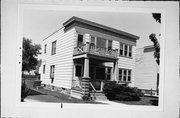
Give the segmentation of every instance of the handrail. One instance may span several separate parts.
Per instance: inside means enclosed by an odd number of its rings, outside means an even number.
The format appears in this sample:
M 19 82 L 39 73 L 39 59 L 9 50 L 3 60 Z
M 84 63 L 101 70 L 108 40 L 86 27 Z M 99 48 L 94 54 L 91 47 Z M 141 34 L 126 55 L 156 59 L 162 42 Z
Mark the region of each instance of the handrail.
M 96 55 L 98 54 L 103 56 L 114 57 L 112 58 L 117 58 L 117 49 L 109 49 L 100 47 L 96 47 L 98 46 L 92 43 L 86 43 L 88 42 L 85 43 L 80 45 L 76 47 L 74 47 L 74 54 L 78 54 L 86 52 L 87 53 L 97 54 Z
M 90 81 L 90 86 L 92 87 L 95 92 L 97 92 L 97 91 L 94 87 Z

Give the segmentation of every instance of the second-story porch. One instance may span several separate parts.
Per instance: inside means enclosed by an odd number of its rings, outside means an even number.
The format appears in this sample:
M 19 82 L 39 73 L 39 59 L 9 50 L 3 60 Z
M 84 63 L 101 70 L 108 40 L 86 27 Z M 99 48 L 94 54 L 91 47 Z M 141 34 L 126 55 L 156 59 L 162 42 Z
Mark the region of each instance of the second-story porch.
M 101 60 L 113 61 L 118 59 L 118 49 L 105 48 L 99 47 L 96 45 L 92 43 L 86 42 L 85 44 L 81 44 L 74 48 L 73 57 L 74 58 L 82 57 L 84 55 L 82 54 L 87 54 L 92 57 L 97 58 L 101 58 Z

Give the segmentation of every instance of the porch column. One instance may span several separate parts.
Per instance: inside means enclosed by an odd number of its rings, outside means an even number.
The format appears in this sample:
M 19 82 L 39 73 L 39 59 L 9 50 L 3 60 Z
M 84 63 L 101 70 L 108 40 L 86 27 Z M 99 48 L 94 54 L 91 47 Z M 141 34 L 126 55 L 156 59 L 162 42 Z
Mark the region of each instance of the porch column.
M 89 76 L 89 58 L 87 57 L 85 57 L 84 62 L 84 74 L 82 78 L 82 88 L 84 93 L 82 94 L 86 96 L 87 95 L 89 95 L 89 89 L 90 85 L 89 80 L 90 79 Z
M 118 81 L 118 61 L 115 61 L 114 63 L 113 70 L 113 74 L 114 78 L 113 79 L 114 81 Z
M 84 73 L 83 78 L 89 78 L 89 58 L 87 57 L 85 57 L 84 62 Z

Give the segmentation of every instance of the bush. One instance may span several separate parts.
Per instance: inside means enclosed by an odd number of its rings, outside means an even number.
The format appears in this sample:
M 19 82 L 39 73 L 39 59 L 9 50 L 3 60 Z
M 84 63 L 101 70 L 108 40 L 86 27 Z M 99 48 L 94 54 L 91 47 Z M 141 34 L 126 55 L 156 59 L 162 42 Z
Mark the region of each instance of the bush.
M 26 84 L 24 79 L 22 80 L 21 91 L 21 101 L 23 102 L 25 98 L 29 95 L 30 91 L 30 87 L 29 89 Z
M 116 84 L 116 82 L 109 82 L 104 85 L 104 89 L 103 89 L 105 94 L 107 98 L 107 99 L 111 100 L 115 100 L 130 101 L 138 101 L 141 99 L 139 98 L 143 96 L 143 93 L 141 91 L 134 87 L 128 87 L 125 83 L 125 85 Z

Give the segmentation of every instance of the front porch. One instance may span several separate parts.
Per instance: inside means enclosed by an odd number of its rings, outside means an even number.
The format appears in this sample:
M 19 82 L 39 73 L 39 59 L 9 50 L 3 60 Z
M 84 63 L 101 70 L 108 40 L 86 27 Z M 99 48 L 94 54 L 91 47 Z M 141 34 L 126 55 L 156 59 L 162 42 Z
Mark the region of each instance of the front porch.
M 74 55 L 73 59 L 74 61 L 74 75 L 72 83 L 72 95 L 73 93 L 75 98 L 76 97 L 80 98 L 85 95 L 89 95 L 91 93 L 102 93 L 103 91 L 104 84 L 109 81 L 116 81 L 117 79 L 118 64 L 117 61 L 119 61 L 115 58 L 107 57 L 102 57 L 102 56 L 84 53 L 82 53 L 78 55 Z M 105 66 L 105 64 L 103 64 L 107 62 L 110 63 L 111 66 Z M 77 95 L 79 94 L 80 96 Z

